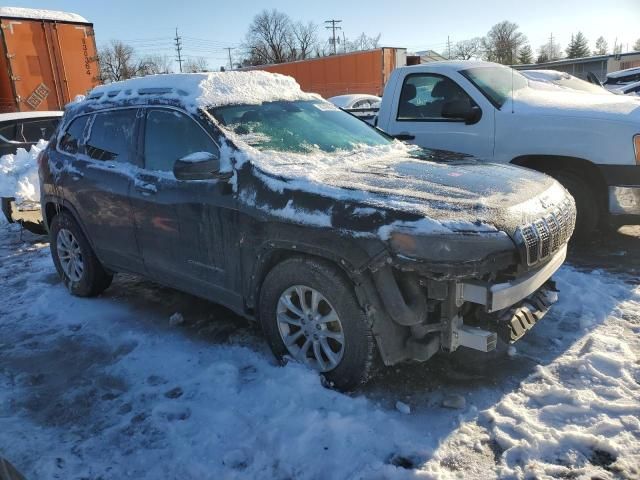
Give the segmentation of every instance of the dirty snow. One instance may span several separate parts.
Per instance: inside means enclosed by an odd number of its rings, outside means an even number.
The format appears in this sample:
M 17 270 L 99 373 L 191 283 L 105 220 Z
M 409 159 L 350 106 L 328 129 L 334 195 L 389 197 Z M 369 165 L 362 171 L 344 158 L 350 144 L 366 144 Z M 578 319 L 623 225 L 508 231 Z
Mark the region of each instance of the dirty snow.
M 137 78 L 95 87 L 89 94 L 89 98 L 102 94 L 98 101 L 120 100 L 146 94 L 147 89 L 168 89 L 172 91 L 162 97 L 180 100 L 189 110 L 194 111 L 200 108 L 232 104 L 261 104 L 265 102 L 280 100 L 322 100 L 318 95 L 303 92 L 297 82 L 292 77 L 260 71 L 241 72 L 237 71 L 204 73 L 155 75 Z M 105 94 L 109 92 L 116 93 L 113 97 Z
M 640 290 L 638 279 L 593 270 L 581 271 L 564 266 L 558 277 L 561 296 L 553 311 L 519 343 L 516 355 L 489 358 L 485 372 L 474 373 L 487 357 L 467 351 L 469 358 L 436 358 L 426 364 L 404 365 L 384 370 L 382 376 L 355 394 L 345 395 L 323 388 L 314 374 L 297 365 L 277 366 L 257 329 L 221 307 L 128 275 L 117 276 L 113 286 L 97 300 L 70 297 L 56 276 L 46 242 L 27 233 L 22 241 L 16 225 L 0 229 L 0 451 L 29 478 L 70 478 L 137 479 L 180 478 L 404 479 L 409 478 L 638 478 L 640 461 Z M 180 328 L 172 328 L 166 320 L 177 311 L 185 318 Z
M 14 7 L 0 7 L 0 17 L 19 18 L 24 18 L 40 20 L 46 20 L 66 22 L 89 23 L 87 19 L 75 13 L 60 11 L 41 9 L 37 9 Z
M 17 205 L 26 202 L 39 202 L 40 198 L 40 194 L 37 159 L 38 154 L 47 146 L 46 140 L 40 140 L 37 144 L 31 147 L 29 151 L 22 148 L 18 149 L 16 154 L 10 154 L 0 157 L 0 197 L 15 197 Z

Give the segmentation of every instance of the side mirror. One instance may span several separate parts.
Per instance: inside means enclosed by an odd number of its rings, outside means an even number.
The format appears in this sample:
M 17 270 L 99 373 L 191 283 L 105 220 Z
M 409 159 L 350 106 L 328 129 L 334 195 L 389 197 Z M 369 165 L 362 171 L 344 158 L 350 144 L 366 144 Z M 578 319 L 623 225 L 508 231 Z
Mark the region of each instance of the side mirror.
M 206 152 L 195 152 L 177 160 L 174 165 L 173 172 L 177 180 L 203 180 L 216 178 L 220 168 L 220 160 L 217 154 Z
M 461 120 L 468 124 L 473 124 L 478 122 L 482 115 L 481 109 L 477 106 L 472 106 L 470 101 L 467 99 L 462 100 L 455 100 L 444 103 L 441 114 L 445 118 L 456 120 Z

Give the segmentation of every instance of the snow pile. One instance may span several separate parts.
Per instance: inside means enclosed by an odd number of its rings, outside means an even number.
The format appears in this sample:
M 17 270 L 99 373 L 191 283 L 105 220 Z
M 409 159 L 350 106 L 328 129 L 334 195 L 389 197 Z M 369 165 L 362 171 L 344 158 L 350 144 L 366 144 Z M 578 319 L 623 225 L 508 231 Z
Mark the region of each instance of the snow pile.
M 65 22 L 89 23 L 87 19 L 77 14 L 68 12 L 42 9 L 37 9 L 14 7 L 0 7 L 0 17 L 19 18 L 25 18 L 39 20 L 47 20 Z
M 47 146 L 47 141 L 41 139 L 37 144 L 31 147 L 29 152 L 22 148 L 18 149 L 16 154 L 10 154 L 0 157 L 0 197 L 15 197 L 17 205 L 24 202 L 39 202 L 40 196 L 37 157 L 40 152 Z
M 233 104 L 261 104 L 265 102 L 283 100 L 289 101 L 298 100 L 322 100 L 320 96 L 303 92 L 293 77 L 261 71 L 231 71 L 229 72 L 219 72 L 184 74 L 151 75 L 95 87 L 89 94 L 89 99 L 101 95 L 98 101 L 106 101 L 126 99 L 145 94 L 150 91 L 165 90 L 172 92 L 161 96 L 165 98 L 172 98 L 178 100 L 187 108 L 192 111 L 202 108 Z

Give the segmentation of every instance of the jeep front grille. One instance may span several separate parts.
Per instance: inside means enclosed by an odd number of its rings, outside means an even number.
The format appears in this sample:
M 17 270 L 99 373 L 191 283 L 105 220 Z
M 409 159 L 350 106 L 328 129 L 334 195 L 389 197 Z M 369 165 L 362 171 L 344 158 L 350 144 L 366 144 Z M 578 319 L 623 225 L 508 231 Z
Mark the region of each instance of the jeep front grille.
M 521 244 L 521 249 L 524 259 L 529 267 L 547 259 L 559 250 L 569 239 L 573 232 L 575 221 L 575 208 L 571 199 L 567 198 L 563 203 L 546 216 L 536 220 L 530 224 L 517 227 L 516 236 Z

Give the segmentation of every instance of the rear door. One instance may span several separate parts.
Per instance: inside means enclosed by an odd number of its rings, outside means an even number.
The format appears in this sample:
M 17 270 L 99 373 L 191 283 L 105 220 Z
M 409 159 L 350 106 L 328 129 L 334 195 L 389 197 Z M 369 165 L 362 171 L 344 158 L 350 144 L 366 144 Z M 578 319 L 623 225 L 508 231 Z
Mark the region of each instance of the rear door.
M 138 127 L 136 117 L 137 109 L 131 108 L 107 111 L 84 117 L 86 123 L 76 125 L 72 122 L 63 136 L 59 145 L 60 152 L 70 152 L 72 162 L 69 168 L 65 169 L 62 185 L 66 197 L 77 211 L 100 260 L 115 270 L 142 272 L 142 262 L 136 241 L 134 223 L 129 196 L 133 173 L 138 169 L 136 163 L 138 155 L 133 141 Z
M 403 78 L 398 102 L 391 114 L 387 133 L 400 139 L 428 148 L 446 150 L 469 154 L 488 159 L 493 158 L 494 138 L 494 108 L 482 99 L 474 98 L 454 80 L 440 73 L 420 72 L 409 74 Z M 463 121 L 442 117 L 442 110 L 445 103 L 453 101 L 467 101 L 473 106 L 479 106 L 483 112 L 480 120 L 473 124 L 467 124 Z
M 146 114 L 144 136 L 144 171 L 137 173 L 132 190 L 132 201 L 137 231 L 146 269 L 150 275 L 163 281 L 172 278 L 175 283 L 190 291 L 210 297 L 215 289 L 225 289 L 228 249 L 227 236 L 230 232 L 229 217 L 235 214 L 231 209 L 233 197 L 229 183 L 225 180 L 177 181 L 173 174 L 173 166 L 178 159 L 195 152 L 207 152 L 219 154 L 218 146 L 200 124 L 184 113 L 173 109 L 149 108 Z

